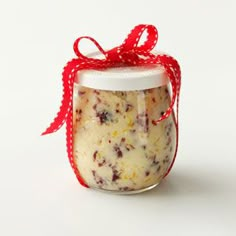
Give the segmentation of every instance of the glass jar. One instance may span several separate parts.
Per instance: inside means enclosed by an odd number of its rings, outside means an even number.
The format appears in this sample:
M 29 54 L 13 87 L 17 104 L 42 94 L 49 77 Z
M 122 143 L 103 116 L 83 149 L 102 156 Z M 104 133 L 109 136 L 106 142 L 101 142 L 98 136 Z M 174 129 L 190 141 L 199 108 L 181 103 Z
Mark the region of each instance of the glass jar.
M 168 108 L 170 104 L 170 93 L 168 87 L 169 81 L 162 67 L 123 67 L 121 68 L 114 68 L 101 71 L 91 70 L 82 71 L 77 74 L 77 82 L 74 86 L 73 107 L 73 153 L 74 161 L 83 180 L 89 187 L 101 190 L 111 191 L 117 193 L 135 193 L 144 191 L 152 188 L 158 185 L 164 177 L 173 160 L 176 150 L 176 127 L 174 113 L 156 125 L 153 121 L 158 120 Z

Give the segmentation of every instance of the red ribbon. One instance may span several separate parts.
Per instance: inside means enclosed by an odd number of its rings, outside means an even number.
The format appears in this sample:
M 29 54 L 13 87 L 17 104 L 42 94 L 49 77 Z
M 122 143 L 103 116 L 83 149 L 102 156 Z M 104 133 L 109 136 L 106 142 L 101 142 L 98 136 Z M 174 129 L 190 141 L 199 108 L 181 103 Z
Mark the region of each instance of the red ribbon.
M 181 72 L 179 64 L 173 57 L 163 54 L 156 55 L 150 52 L 156 45 L 158 38 L 158 32 L 154 25 L 145 25 L 141 24 L 136 26 L 130 33 L 121 45 L 110 50 L 106 51 L 102 48 L 96 40 L 90 37 L 86 36 L 78 38 L 74 43 L 74 51 L 78 58 L 73 59 L 67 63 L 62 74 L 63 88 L 63 96 L 59 112 L 58 113 L 54 120 L 42 135 L 43 135 L 55 132 L 66 122 L 67 149 L 69 160 L 78 180 L 83 186 L 88 187 L 80 175 L 73 158 L 72 115 L 73 84 L 75 80 L 77 72 L 86 69 L 103 69 L 120 66 L 127 66 L 158 65 L 163 66 L 171 83 L 172 91 L 172 96 L 169 108 L 165 112 L 158 120 L 153 121 L 154 125 L 165 119 L 171 115 L 176 101 L 177 99 L 176 124 L 177 139 L 175 155 L 171 164 L 165 176 L 170 172 L 175 160 L 178 147 L 178 115 L 179 99 L 181 80 Z M 79 49 L 79 44 L 82 39 L 87 39 L 93 42 L 98 49 L 105 57 L 104 59 L 91 58 L 82 54 Z M 138 44 L 142 35 L 146 30 L 147 37 L 143 44 L 139 45 Z

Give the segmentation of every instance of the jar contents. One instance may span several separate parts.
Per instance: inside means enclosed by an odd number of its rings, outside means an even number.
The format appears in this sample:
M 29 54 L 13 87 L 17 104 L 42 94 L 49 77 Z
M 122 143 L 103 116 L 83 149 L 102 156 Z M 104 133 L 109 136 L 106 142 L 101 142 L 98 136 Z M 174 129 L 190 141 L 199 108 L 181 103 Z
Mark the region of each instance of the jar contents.
M 158 119 L 167 109 L 170 103 L 170 97 L 169 92 L 166 86 L 144 90 L 126 91 L 112 91 L 98 90 L 84 87 L 77 84 L 74 87 L 73 110 L 73 151 L 74 159 L 80 174 L 88 186 L 105 190 L 122 191 L 133 191 L 140 190 L 159 183 L 166 173 L 173 159 L 176 146 L 176 128 L 173 114 L 156 125 L 151 122 Z

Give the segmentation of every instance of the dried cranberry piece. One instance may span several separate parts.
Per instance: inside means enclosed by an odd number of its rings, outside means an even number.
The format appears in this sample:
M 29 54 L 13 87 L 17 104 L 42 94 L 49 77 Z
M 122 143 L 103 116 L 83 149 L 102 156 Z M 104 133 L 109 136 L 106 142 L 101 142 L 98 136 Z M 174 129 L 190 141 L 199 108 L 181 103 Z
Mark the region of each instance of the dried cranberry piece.
M 98 151 L 96 150 L 93 155 L 93 161 L 96 161 Z
M 133 109 L 133 105 L 131 104 L 126 104 L 125 112 L 126 111 L 127 112 L 132 110 Z
M 168 137 L 168 139 L 166 145 L 169 146 L 170 145 L 172 140 L 171 141 L 171 137 Z
M 129 151 L 135 149 L 135 147 L 134 146 L 130 144 L 126 144 L 125 147 L 127 151 Z
M 124 137 L 122 137 L 121 140 L 121 142 L 125 142 L 126 138 Z
M 94 110 L 96 110 L 97 106 L 97 104 L 94 104 L 93 107 Z
M 104 158 L 102 161 L 98 163 L 98 166 L 101 167 L 105 165 L 106 164 L 106 160 Z
M 156 172 L 159 172 L 161 168 L 161 166 L 159 164 L 156 170 Z
M 80 110 L 76 109 L 76 120 L 78 123 L 81 119 L 82 109 L 78 109 Z
M 111 113 L 105 110 L 97 112 L 96 116 L 99 118 L 100 124 L 103 124 L 108 122 L 112 120 L 112 118 L 111 120 L 112 116 Z
M 158 165 L 159 163 L 158 159 L 157 161 L 157 157 L 154 153 L 154 155 L 148 156 L 148 159 L 152 161 L 152 165 Z
M 115 169 L 113 169 L 112 181 L 115 181 L 120 178 L 118 171 Z
M 101 93 L 97 90 L 93 90 L 94 93 L 98 95 Z
M 104 182 L 103 178 L 99 176 L 95 170 L 92 170 L 92 172 L 94 179 L 97 184 L 102 185 L 104 184 Z
M 168 155 L 167 154 L 162 162 L 164 163 L 162 164 L 169 163 L 170 160 Z
M 120 148 L 116 143 L 114 146 L 114 151 L 115 151 L 118 158 L 119 158 L 123 157 L 123 154 Z
M 79 90 L 78 93 L 79 96 L 82 96 L 87 92 Z
M 133 191 L 134 189 L 127 186 L 125 187 L 120 187 L 119 190 L 122 191 Z

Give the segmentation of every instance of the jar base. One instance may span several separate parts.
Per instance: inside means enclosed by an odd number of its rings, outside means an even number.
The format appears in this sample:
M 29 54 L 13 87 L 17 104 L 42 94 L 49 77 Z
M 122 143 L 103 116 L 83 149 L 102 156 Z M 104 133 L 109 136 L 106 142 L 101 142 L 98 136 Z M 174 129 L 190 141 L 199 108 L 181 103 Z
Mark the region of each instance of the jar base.
M 94 187 L 89 187 L 92 189 L 100 192 L 112 194 L 123 195 L 129 195 L 136 194 L 144 192 L 151 190 L 160 184 L 161 183 L 158 183 L 144 188 L 142 189 L 134 190 L 126 191 L 122 191 L 112 190 L 102 189 Z

